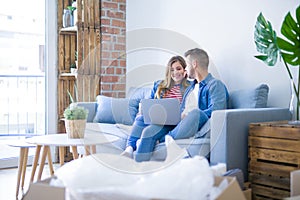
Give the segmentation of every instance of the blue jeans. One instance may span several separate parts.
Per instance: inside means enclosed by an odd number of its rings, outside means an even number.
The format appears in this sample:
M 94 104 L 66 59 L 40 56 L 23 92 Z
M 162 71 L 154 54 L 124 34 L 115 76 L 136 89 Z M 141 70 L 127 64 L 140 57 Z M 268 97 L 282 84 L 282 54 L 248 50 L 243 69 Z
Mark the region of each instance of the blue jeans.
M 192 137 L 207 121 L 208 119 L 207 115 L 200 109 L 194 109 L 183 119 L 180 122 L 177 126 L 150 125 L 145 128 L 144 129 L 141 136 L 141 141 L 137 149 L 136 153 L 135 160 L 139 162 L 144 161 L 149 161 L 154 150 L 157 141 L 164 141 L 164 136 L 168 134 L 174 139 L 180 139 Z
M 138 115 L 135 119 L 134 123 L 133 124 L 132 130 L 129 137 L 127 141 L 127 146 L 130 146 L 134 149 L 132 150 L 136 150 L 136 143 L 138 139 L 140 139 L 142 133 L 145 127 L 149 126 L 145 124 L 144 121 L 143 117 L 142 115 Z

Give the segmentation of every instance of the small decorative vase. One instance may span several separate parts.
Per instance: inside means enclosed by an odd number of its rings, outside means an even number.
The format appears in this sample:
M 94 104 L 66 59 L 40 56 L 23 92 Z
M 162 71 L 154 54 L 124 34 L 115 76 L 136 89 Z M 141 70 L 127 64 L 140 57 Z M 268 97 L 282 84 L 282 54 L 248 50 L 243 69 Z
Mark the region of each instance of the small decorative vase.
M 72 25 L 73 18 L 70 10 L 66 9 L 64 9 L 63 18 L 63 26 L 64 28 L 69 27 L 73 26 Z
M 294 90 L 294 83 L 292 79 L 290 79 L 290 87 L 291 97 L 289 105 L 289 110 L 291 114 L 292 118 L 291 119 L 288 123 L 294 125 L 300 125 L 300 120 L 298 119 L 299 113 L 299 108 L 296 107 L 298 107 L 296 94 Z
M 85 129 L 86 125 L 86 120 L 65 120 L 65 126 L 67 134 L 69 138 L 84 138 Z

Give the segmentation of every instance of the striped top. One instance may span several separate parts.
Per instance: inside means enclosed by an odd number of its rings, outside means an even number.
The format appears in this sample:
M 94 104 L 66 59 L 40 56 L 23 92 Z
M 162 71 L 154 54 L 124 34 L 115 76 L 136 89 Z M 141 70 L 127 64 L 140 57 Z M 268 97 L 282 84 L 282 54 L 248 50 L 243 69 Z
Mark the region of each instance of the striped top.
M 177 98 L 180 102 L 181 104 L 182 100 L 182 96 L 180 88 L 180 85 L 176 85 L 174 86 L 170 89 L 166 91 L 163 97 L 164 98 Z

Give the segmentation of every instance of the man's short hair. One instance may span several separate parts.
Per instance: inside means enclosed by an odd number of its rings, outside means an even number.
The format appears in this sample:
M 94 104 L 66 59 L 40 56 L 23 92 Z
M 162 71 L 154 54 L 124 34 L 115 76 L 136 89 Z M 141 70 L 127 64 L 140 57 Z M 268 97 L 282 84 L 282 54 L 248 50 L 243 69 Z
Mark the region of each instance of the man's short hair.
M 209 58 L 207 52 L 202 49 L 196 48 L 192 49 L 191 49 L 186 52 L 185 53 L 184 55 L 185 57 L 190 56 L 190 57 L 192 60 L 196 60 L 199 63 L 200 67 L 205 68 L 207 69 L 209 64 Z

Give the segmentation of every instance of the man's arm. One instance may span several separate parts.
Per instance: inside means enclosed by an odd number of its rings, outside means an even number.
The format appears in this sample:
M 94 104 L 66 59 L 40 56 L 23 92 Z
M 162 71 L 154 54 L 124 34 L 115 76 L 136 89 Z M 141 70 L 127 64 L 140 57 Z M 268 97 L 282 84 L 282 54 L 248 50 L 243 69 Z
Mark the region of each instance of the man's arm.
M 228 96 L 228 92 L 226 86 L 219 80 L 215 80 L 209 85 L 208 94 L 208 108 L 202 111 L 210 118 L 211 116 L 212 111 L 217 110 L 225 109 L 227 108 Z

